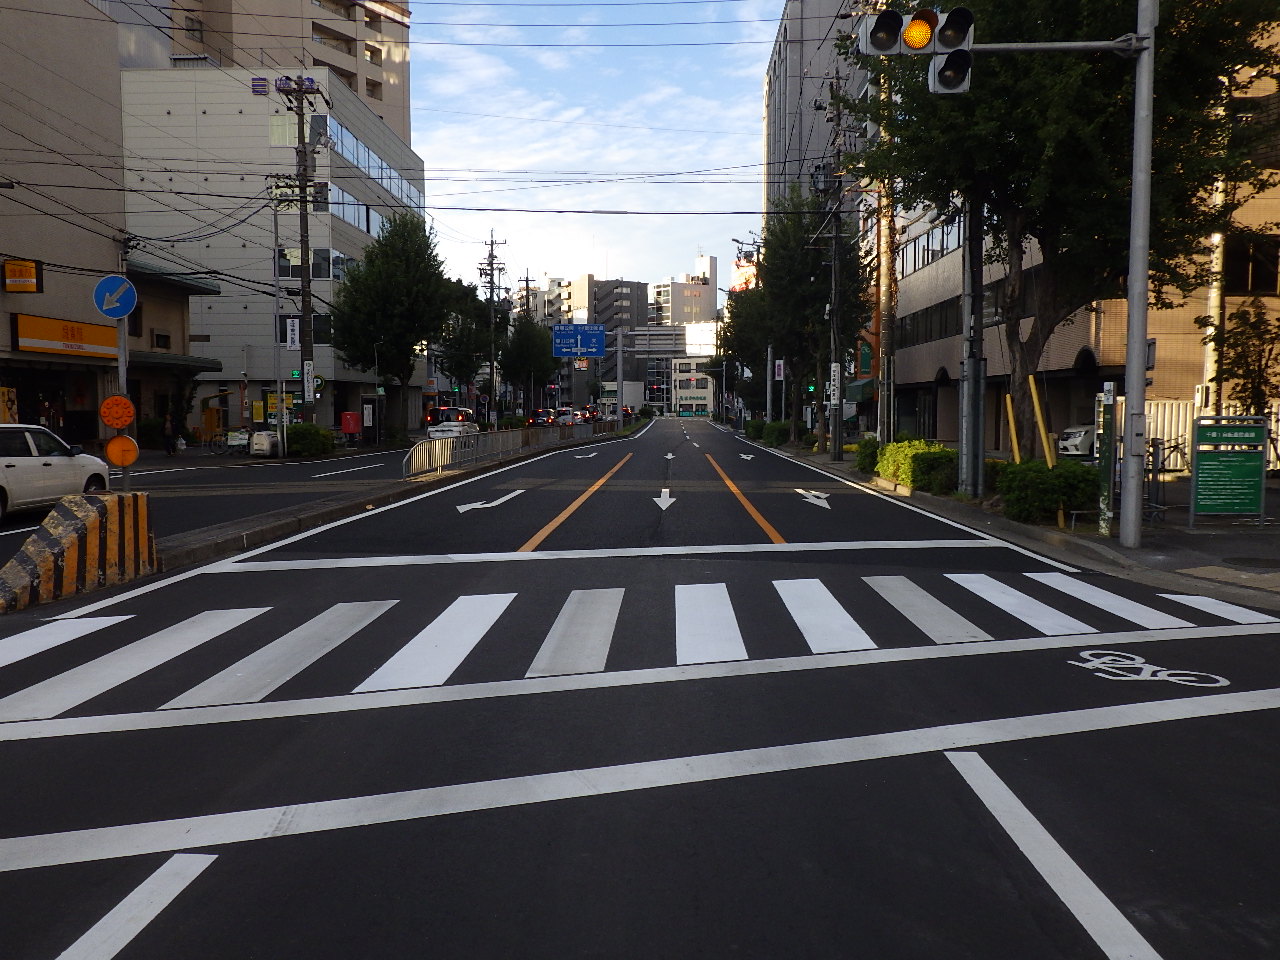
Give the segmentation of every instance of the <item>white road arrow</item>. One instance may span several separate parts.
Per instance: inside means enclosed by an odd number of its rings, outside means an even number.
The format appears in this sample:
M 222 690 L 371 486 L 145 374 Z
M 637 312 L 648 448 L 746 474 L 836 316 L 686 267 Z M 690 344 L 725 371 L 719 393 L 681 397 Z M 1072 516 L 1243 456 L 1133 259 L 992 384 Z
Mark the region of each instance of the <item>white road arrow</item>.
M 656 498 L 652 498 L 664 512 L 676 500 L 670 496 L 669 488 L 663 488 L 661 492 L 661 496 Z
M 669 453 L 665 455 L 665 458 L 669 460 L 674 459 L 675 456 L 674 453 Z
M 577 459 L 586 459 L 595 457 L 597 454 L 597 452 L 593 452 L 588 454 L 582 455 L 575 455 L 574 458 Z
M 827 500 L 829 494 L 824 492 L 814 491 L 808 491 L 796 488 L 796 492 L 803 497 L 805 501 L 830 510 L 830 506 Z
M 476 509 L 483 509 L 493 507 L 501 504 L 524 492 L 524 490 L 517 489 L 500 498 L 490 502 L 476 502 L 457 506 L 457 510 L 461 513 Z
M 740 453 L 739 457 L 745 460 L 750 460 L 754 459 L 754 455 L 750 454 L 746 454 Z

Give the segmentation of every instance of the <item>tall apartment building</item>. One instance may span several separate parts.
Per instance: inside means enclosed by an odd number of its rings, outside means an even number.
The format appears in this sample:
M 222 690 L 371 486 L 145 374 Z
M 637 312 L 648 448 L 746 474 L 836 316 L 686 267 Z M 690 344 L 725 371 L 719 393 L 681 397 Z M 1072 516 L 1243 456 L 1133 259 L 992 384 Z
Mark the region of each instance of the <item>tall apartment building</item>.
M 193 65 L 201 61 L 220 67 L 249 69 L 257 73 L 313 75 L 314 71 L 332 70 L 333 82 L 347 87 L 406 143 L 410 142 L 409 49 L 409 6 L 390 0 L 183 0 L 107 0 L 117 19 L 130 25 L 124 46 L 127 66 L 155 66 L 155 50 L 165 47 L 175 66 Z

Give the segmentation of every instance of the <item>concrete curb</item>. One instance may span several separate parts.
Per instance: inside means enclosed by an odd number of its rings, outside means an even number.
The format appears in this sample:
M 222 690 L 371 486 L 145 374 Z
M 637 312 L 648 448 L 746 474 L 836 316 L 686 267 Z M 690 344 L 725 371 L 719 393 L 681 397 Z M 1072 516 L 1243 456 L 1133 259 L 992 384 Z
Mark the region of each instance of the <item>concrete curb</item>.
M 125 582 L 156 571 L 155 545 L 149 529 L 148 495 L 144 493 L 104 494 L 65 496 L 48 514 L 39 529 L 30 536 L 16 555 L 0 571 L 0 612 L 11 612 Z

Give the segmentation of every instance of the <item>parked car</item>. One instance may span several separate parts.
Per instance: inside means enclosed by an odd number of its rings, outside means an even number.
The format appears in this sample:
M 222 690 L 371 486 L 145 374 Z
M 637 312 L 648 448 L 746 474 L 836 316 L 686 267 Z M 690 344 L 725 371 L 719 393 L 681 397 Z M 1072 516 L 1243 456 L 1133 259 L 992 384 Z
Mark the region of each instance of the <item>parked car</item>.
M 434 439 L 463 436 L 480 433 L 473 409 L 461 407 L 437 407 L 427 411 L 427 438 Z
M 1060 455 L 1092 458 L 1096 451 L 1096 428 L 1094 424 L 1070 426 L 1064 429 L 1059 436 L 1058 443 L 1058 451 Z
M 0 517 L 13 510 L 52 505 L 65 495 L 109 490 L 109 467 L 102 459 L 85 453 L 81 447 L 67 444 L 50 430 L 38 425 L 0 424 Z
M 553 409 L 539 408 L 532 410 L 527 419 L 527 424 L 531 426 L 545 426 L 555 424 L 557 419 L 557 412 Z

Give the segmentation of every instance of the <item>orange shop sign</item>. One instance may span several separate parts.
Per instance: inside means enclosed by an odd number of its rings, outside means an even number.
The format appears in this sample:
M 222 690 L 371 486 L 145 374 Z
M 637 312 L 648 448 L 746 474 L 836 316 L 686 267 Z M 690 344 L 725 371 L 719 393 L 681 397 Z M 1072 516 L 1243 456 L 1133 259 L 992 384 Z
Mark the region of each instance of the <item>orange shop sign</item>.
M 5 259 L 3 263 L 4 291 L 8 293 L 38 293 L 43 292 L 43 265 L 41 261 L 14 259 Z
M 19 314 L 13 314 L 13 342 L 17 350 L 21 351 L 114 359 L 118 357 L 117 342 L 117 329 L 115 325 L 104 325 Z

